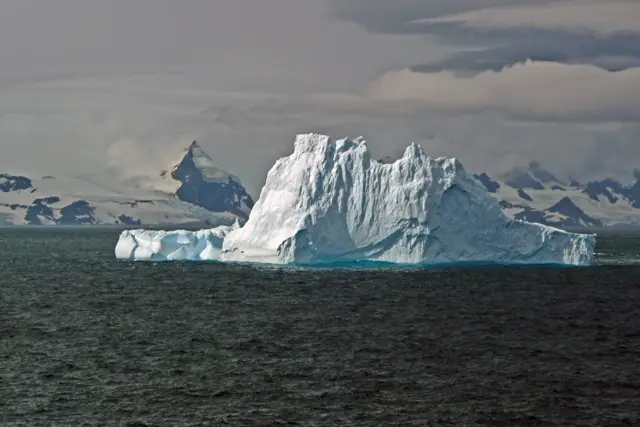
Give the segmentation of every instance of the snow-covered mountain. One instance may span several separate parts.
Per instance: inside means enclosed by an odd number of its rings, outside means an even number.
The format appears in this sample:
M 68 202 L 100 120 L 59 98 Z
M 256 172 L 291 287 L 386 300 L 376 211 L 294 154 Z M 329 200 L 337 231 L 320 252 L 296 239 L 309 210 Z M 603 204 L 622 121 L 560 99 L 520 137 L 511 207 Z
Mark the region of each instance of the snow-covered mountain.
M 238 177 L 219 168 L 197 142 L 193 142 L 180 153 L 175 160 L 152 176 L 134 181 L 116 180 L 113 173 L 108 176 L 56 177 L 49 176 L 39 177 L 0 173 L 0 225 L 79 225 L 86 224 L 145 225 L 170 224 L 231 225 L 237 218 L 244 222 L 255 204 Z M 474 175 L 494 197 L 499 200 L 504 213 L 511 218 L 561 227 L 640 226 L 640 172 L 635 172 L 635 184 L 627 185 L 612 179 L 580 183 L 573 179 L 563 180 L 547 170 L 539 162 L 532 162 L 526 167 L 516 168 L 505 174 L 493 176 L 486 173 L 479 173 Z M 382 163 L 391 163 L 390 159 L 383 159 Z
M 243 219 L 247 218 L 254 204 L 252 199 L 237 177 L 217 167 L 212 160 L 203 150 L 195 140 L 177 161 L 170 165 L 169 169 L 161 172 L 161 177 L 174 183 L 176 187 L 174 192 L 181 201 L 188 202 L 214 212 L 227 211 Z
M 0 225 L 74 225 L 97 224 L 130 225 L 181 224 L 202 224 L 217 225 L 232 224 L 236 219 L 245 220 L 254 203 L 238 178 L 218 168 L 197 143 L 193 142 L 167 170 L 158 172 L 157 176 L 145 181 L 145 185 L 137 183 L 95 177 L 33 177 L 0 173 Z
M 590 182 L 583 184 L 571 179 L 564 181 L 559 179 L 537 162 L 532 162 L 525 168 L 515 168 L 509 172 L 495 178 L 483 173 L 474 175 L 494 197 L 499 200 L 504 213 L 512 218 L 562 227 L 640 226 L 640 173 L 635 172 L 636 184 L 626 185 L 611 179 Z

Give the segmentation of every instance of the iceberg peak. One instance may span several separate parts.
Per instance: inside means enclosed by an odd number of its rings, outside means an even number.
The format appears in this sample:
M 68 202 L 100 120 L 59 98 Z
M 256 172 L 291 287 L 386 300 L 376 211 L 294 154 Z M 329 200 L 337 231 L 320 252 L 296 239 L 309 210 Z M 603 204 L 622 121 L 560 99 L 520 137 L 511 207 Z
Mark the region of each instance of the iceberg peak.
M 425 154 L 422 149 L 420 145 L 415 143 L 416 142 L 412 142 L 405 150 L 403 157 L 411 158 L 412 157 L 418 158 L 419 157 L 425 157 Z
M 331 155 L 348 151 L 354 148 L 359 148 L 366 151 L 367 149 L 365 138 L 361 137 L 354 139 L 345 138 L 334 140 L 328 136 L 320 134 L 311 133 L 309 134 L 302 134 L 297 136 L 294 143 L 294 155 L 310 154 L 310 153 Z

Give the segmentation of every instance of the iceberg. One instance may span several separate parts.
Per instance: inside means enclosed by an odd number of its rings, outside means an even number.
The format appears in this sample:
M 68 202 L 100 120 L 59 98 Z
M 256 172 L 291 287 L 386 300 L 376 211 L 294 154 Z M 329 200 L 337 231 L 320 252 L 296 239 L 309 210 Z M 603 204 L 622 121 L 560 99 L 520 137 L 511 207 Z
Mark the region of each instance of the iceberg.
M 216 259 L 220 261 L 310 265 L 367 261 L 400 264 L 420 264 L 425 265 L 471 263 L 588 265 L 593 258 L 596 235 L 571 233 L 547 226 L 509 219 L 502 213 L 498 201 L 489 194 L 483 184 L 467 173 L 460 162 L 453 158 L 434 158 L 427 156 L 419 145 L 410 144 L 401 158 L 392 163 L 382 163 L 373 159 L 363 138 L 333 140 L 326 135 L 308 134 L 296 137 L 293 154 L 278 160 L 269 172 L 260 196 L 244 226 L 200 231 L 195 233 L 133 231 L 123 232 L 115 254 L 120 259 Z
M 157 230 L 126 230 L 121 233 L 115 249 L 116 258 L 124 260 L 169 261 L 202 261 L 219 260 L 221 254 L 223 241 L 226 235 L 239 226 L 238 221 L 232 226 L 220 226 L 216 228 L 196 231 L 178 230 L 171 231 Z

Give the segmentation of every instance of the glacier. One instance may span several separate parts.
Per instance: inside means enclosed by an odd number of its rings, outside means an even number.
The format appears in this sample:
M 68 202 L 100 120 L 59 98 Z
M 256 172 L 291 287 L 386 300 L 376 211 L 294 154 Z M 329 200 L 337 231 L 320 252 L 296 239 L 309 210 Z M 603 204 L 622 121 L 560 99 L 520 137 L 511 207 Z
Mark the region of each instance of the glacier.
M 226 261 L 308 265 L 368 261 L 399 264 L 418 264 L 422 265 L 472 263 L 588 265 L 593 259 L 596 235 L 571 233 L 547 226 L 509 219 L 502 212 L 498 201 L 490 195 L 482 183 L 469 174 L 456 158 L 430 158 L 415 142 L 408 146 L 401 158 L 392 163 L 382 163 L 373 159 L 363 138 L 333 140 L 325 135 L 307 134 L 296 136 L 293 154 L 278 160 L 269 172 L 259 198 L 244 225 L 191 232 L 179 231 L 171 232 L 136 230 L 123 232 L 116 248 L 116 256 L 121 259 L 149 260 L 202 259 Z

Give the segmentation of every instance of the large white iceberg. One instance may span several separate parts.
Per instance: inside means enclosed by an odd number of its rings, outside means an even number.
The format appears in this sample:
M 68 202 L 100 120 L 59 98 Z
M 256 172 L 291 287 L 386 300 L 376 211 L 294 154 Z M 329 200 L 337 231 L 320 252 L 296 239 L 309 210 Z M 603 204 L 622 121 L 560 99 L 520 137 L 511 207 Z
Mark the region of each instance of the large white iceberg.
M 388 165 L 372 159 L 364 140 L 333 140 L 324 135 L 310 134 L 297 136 L 293 154 L 277 161 L 270 171 L 259 199 L 244 226 L 221 232 L 216 229 L 181 235 L 188 248 L 209 246 L 193 242 L 191 236 L 210 242 L 212 233 L 221 238 L 221 248 L 203 250 L 196 257 L 190 248 L 178 253 L 178 238 L 162 232 L 126 231 L 119 239 L 129 241 L 135 235 L 137 250 L 116 251 L 119 258 L 132 259 L 208 259 L 285 264 L 313 264 L 366 261 L 406 264 L 441 264 L 470 262 L 512 264 L 558 264 L 585 265 L 591 262 L 595 244 L 595 235 L 576 234 L 541 225 L 512 220 L 504 216 L 498 204 L 481 183 L 467 173 L 457 159 L 428 157 L 417 144 L 410 145 L 400 159 Z M 157 243 L 140 243 L 147 240 L 160 242 L 162 250 L 156 251 Z

